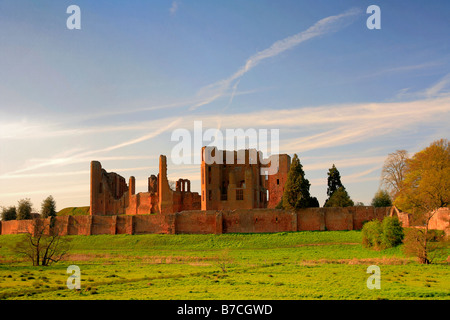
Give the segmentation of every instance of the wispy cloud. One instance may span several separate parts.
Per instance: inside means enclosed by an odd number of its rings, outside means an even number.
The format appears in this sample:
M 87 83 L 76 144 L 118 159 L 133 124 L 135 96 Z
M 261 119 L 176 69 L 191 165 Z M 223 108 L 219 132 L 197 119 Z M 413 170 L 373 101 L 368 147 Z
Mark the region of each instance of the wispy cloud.
M 255 67 L 263 61 L 267 59 L 272 58 L 284 52 L 297 46 L 303 42 L 319 36 L 331 33 L 337 31 L 349 23 L 351 18 L 362 12 L 358 9 L 352 9 L 344 13 L 325 18 L 317 22 L 305 31 L 298 33 L 294 35 L 275 42 L 268 48 L 261 51 L 250 57 L 242 67 L 230 77 L 219 81 L 203 88 L 198 93 L 198 97 L 203 97 L 203 101 L 192 106 L 189 110 L 194 110 L 200 107 L 208 104 L 223 96 L 231 87 L 234 93 L 237 89 L 237 83 L 243 75 Z
M 427 69 L 443 65 L 444 63 L 441 61 L 430 61 L 432 62 L 419 63 L 421 64 L 406 65 L 388 68 L 384 69 L 374 72 L 366 74 L 365 75 L 360 77 L 361 78 L 370 78 L 375 77 L 395 74 Z
M 72 164 L 88 159 L 92 159 L 95 155 L 102 155 L 100 154 L 116 150 L 148 140 L 176 127 L 181 122 L 182 118 L 176 118 L 174 119 L 169 119 L 165 121 L 159 121 L 163 124 L 158 128 L 149 133 L 134 139 L 128 140 L 105 148 L 75 153 L 71 152 L 71 155 L 65 156 L 59 156 L 52 158 L 43 160 L 36 164 L 25 166 L 27 167 L 4 174 L 1 176 L 11 176 L 47 167 Z
M 339 168 L 354 167 L 371 165 L 383 163 L 385 159 L 385 156 L 371 157 L 340 158 L 336 160 L 330 160 L 331 156 L 327 156 L 328 161 L 324 162 L 319 162 L 315 161 L 312 163 L 303 163 L 305 170 L 310 171 L 322 171 L 326 170 L 330 168 L 333 163 Z M 303 159 L 300 160 L 304 161 Z
M 379 170 L 382 166 L 382 161 L 381 164 L 377 165 L 366 170 L 361 171 L 351 174 L 342 176 L 341 179 L 344 185 L 351 183 L 355 183 L 369 181 L 377 181 L 380 179 L 378 175 L 375 176 L 371 175 L 373 173 Z M 315 178 L 317 179 L 313 179 L 309 180 L 311 184 L 312 185 L 316 187 L 319 186 L 323 186 L 327 185 L 327 179 L 325 178 Z
M 450 92 L 450 73 L 447 73 L 435 83 L 429 87 L 419 91 L 413 91 L 409 88 L 404 88 L 399 91 L 396 96 L 396 99 L 418 99 L 427 98 L 429 99 L 442 96 L 448 95 Z
M 424 91 L 425 96 L 429 98 L 437 95 L 443 91 L 445 89 L 449 89 L 448 86 L 450 83 L 450 73 L 448 73 L 436 83 Z

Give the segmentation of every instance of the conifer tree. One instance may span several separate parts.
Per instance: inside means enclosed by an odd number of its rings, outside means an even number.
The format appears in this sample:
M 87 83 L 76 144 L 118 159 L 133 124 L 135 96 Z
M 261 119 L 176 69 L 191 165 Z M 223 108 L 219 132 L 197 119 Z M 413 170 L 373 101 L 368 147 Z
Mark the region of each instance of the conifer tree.
M 25 220 L 30 219 L 33 217 L 31 216 L 32 210 L 32 204 L 30 200 L 31 199 L 23 199 L 18 202 L 17 213 L 17 220 Z
M 334 164 L 333 164 L 332 168 L 330 168 L 328 172 L 327 185 L 328 185 L 327 192 L 328 197 L 324 204 L 324 207 L 327 206 L 327 203 L 335 191 L 337 191 L 340 187 L 344 187 L 341 181 L 341 178 L 340 173 Z
M 334 164 L 333 164 L 332 168 L 329 169 L 328 176 L 328 180 L 327 182 L 328 186 L 327 193 L 329 199 L 333 193 L 340 187 L 344 187 L 341 181 L 341 178 L 340 173 Z
M 56 216 L 56 203 L 53 197 L 50 195 L 42 202 L 41 209 L 41 214 L 43 218 L 54 217 Z
M 324 206 L 325 207 L 343 207 L 354 206 L 354 202 L 352 201 L 345 188 L 342 186 L 337 189 L 326 202 Z
M 284 209 L 291 209 L 304 208 L 309 207 L 315 204 L 314 198 L 311 198 L 309 190 L 310 186 L 309 180 L 305 178 L 305 174 L 303 168 L 296 153 L 292 160 L 292 161 L 285 186 L 282 202 Z

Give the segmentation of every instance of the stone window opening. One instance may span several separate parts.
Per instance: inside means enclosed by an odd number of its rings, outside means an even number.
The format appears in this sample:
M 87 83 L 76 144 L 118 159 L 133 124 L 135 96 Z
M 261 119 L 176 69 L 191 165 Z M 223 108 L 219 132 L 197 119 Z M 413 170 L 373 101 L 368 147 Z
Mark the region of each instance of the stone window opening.
M 236 200 L 244 200 L 243 191 L 243 189 L 237 189 L 236 192 Z

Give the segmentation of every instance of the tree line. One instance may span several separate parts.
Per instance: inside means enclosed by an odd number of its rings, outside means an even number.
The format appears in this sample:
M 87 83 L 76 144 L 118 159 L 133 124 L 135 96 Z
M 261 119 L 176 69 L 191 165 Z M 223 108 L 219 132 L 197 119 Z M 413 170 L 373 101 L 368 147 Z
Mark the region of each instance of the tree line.
M 15 206 L 3 207 L 1 214 L 2 221 L 15 220 L 25 220 L 32 219 L 33 205 L 30 199 L 19 199 L 17 207 Z M 44 199 L 41 205 L 40 217 L 45 218 L 52 217 L 56 217 L 56 203 L 53 197 L 51 195 Z
M 381 177 L 381 183 L 385 188 L 395 206 L 410 215 L 410 222 L 415 228 L 408 229 L 403 240 L 405 253 L 416 256 L 420 263 L 427 264 L 431 263 L 436 252 L 448 245 L 444 233 L 430 229 L 430 223 L 438 209 L 450 206 L 450 142 L 446 139 L 441 139 L 433 142 L 427 147 L 410 157 L 406 150 L 399 150 L 388 155 L 383 166 Z
M 10 246 L 10 250 L 27 259 L 35 266 L 46 266 L 59 261 L 67 254 L 70 248 L 69 244 L 70 240 L 66 237 L 62 237 L 59 228 L 55 225 L 56 209 L 56 202 L 52 196 L 49 196 L 41 203 L 40 218 L 51 218 L 49 219 L 33 219 L 32 215 L 33 210 L 33 206 L 30 199 L 23 199 L 18 201 L 17 208 L 13 206 L 3 208 L 1 213 L 2 221 L 15 220 L 28 220 L 32 219 L 32 221 L 27 232 L 21 234 L 19 240 Z
M 405 253 L 416 256 L 420 263 L 429 264 L 433 259 L 432 255 L 446 244 L 445 233 L 430 229 L 430 222 L 439 208 L 450 207 L 450 147 L 448 139 L 441 139 L 433 142 L 427 147 L 410 157 L 406 150 L 401 150 L 388 154 L 381 171 L 380 187 L 373 197 L 371 205 L 375 207 L 385 207 L 394 206 L 410 215 L 411 219 L 410 224 L 416 227 L 408 228 L 406 233 L 397 217 L 386 217 L 383 222 L 376 220 L 368 222 L 363 226 L 363 246 L 379 249 L 384 249 L 404 243 Z M 312 207 L 320 207 L 317 198 L 310 196 L 310 184 L 296 153 L 293 158 L 282 198 L 276 208 L 285 209 L 296 209 Z M 340 173 L 334 164 L 328 171 L 327 186 L 327 198 L 323 207 L 346 207 L 355 205 L 341 181 Z
M 277 206 L 278 209 L 296 209 L 312 207 L 320 207 L 319 201 L 310 195 L 310 181 L 305 177 L 305 173 L 303 167 L 297 154 L 294 154 L 286 182 L 282 199 Z M 341 176 L 339 171 L 333 163 L 327 174 L 327 198 L 322 207 L 337 207 L 364 206 L 362 202 L 355 203 L 351 198 L 341 180 Z M 372 206 L 379 207 L 388 207 L 392 205 L 391 197 L 383 190 L 378 190 L 372 201 Z

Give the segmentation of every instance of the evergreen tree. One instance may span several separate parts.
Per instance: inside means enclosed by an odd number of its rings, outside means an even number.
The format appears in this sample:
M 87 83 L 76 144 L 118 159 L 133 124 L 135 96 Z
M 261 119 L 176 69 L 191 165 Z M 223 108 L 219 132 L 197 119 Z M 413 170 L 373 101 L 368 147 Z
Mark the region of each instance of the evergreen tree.
M 374 207 L 388 207 L 392 206 L 392 201 L 390 196 L 388 192 L 384 190 L 378 190 L 374 196 L 374 197 L 371 204 Z
M 18 202 L 17 213 L 17 220 L 25 220 L 30 219 L 33 217 L 31 216 L 32 210 L 32 204 L 30 200 L 31 199 L 23 199 Z
M 305 178 L 305 174 L 303 168 L 296 153 L 292 160 L 292 161 L 285 186 L 282 203 L 284 209 L 294 209 L 310 207 L 310 206 L 315 205 L 313 198 L 311 198 L 309 190 L 310 186 L 309 180 Z
M 332 195 L 333 193 L 341 187 L 343 187 L 341 180 L 340 172 L 337 169 L 333 163 L 333 167 L 329 169 L 328 176 L 328 180 L 327 182 L 328 186 L 327 190 L 328 200 Z
M 17 216 L 16 209 L 14 206 L 11 206 L 7 208 L 5 206 L 2 210 L 2 214 L 1 215 L 2 221 L 15 220 L 16 220 Z
M 310 198 L 310 199 L 308 207 L 320 207 L 320 205 L 318 199 L 315 197 L 314 197 Z
M 326 202 L 324 206 L 325 207 L 341 207 L 354 206 L 354 202 L 351 199 L 344 187 L 341 187 L 336 190 Z
M 341 178 L 340 173 L 334 164 L 333 164 L 332 168 L 330 168 L 328 172 L 327 185 L 328 185 L 327 192 L 328 197 L 324 203 L 324 207 L 328 207 L 331 205 L 327 205 L 327 203 L 330 199 L 333 194 L 341 187 L 345 189 L 341 181 Z
M 56 216 L 56 203 L 53 197 L 51 195 L 45 199 L 42 203 L 41 208 L 41 214 L 43 218 L 54 217 Z

